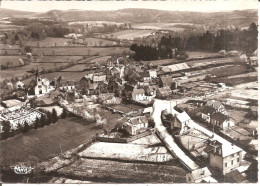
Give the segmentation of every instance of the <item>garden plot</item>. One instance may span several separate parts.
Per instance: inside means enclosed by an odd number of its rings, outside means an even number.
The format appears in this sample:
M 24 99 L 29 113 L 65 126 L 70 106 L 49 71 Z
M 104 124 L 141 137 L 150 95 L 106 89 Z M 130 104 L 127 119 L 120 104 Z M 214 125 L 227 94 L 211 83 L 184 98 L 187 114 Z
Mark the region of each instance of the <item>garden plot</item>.
M 129 143 L 131 143 L 131 144 L 146 145 L 152 145 L 159 144 L 162 142 L 154 135 L 148 135 L 150 136 L 146 136 L 142 138 L 140 138 Z
M 170 166 L 158 164 L 134 163 L 128 163 L 113 161 L 105 160 L 85 159 L 81 158 L 70 165 L 59 170 L 56 172 L 62 177 L 73 177 L 77 179 L 86 180 L 89 178 L 95 178 L 97 181 L 107 183 L 109 182 L 132 183 L 184 183 L 185 179 L 186 171 L 178 165 L 172 165 Z
M 63 110 L 64 109 L 59 106 L 48 106 L 46 107 L 39 107 L 42 109 L 48 112 L 52 112 L 53 109 L 55 109 L 57 113 L 57 116 L 60 116 L 62 114 Z
M 167 151 L 165 147 L 159 146 L 152 147 L 152 146 L 136 144 L 118 143 L 113 143 L 97 142 L 85 150 L 80 153 L 79 154 L 80 157 L 85 158 L 90 158 L 88 157 L 95 158 L 117 159 L 120 160 L 138 161 L 159 162 L 163 162 L 168 161 L 173 159 L 172 157 Z

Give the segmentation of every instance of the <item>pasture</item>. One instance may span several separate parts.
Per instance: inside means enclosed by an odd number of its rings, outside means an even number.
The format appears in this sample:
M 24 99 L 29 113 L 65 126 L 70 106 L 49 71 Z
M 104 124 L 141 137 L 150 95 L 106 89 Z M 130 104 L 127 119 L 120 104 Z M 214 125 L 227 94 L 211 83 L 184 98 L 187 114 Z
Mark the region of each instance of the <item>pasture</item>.
M 193 24 L 187 23 L 136 23 L 132 25 L 132 28 L 137 29 L 142 29 L 159 30 L 167 30 L 174 31 L 179 32 L 177 31 L 182 31 L 184 30 L 183 26 L 190 26 Z
M 34 62 L 39 63 L 47 62 L 58 63 L 67 63 L 74 62 L 83 58 L 80 56 L 57 56 L 59 57 L 55 56 L 37 56 L 36 59 L 36 61 Z
M 16 67 L 9 69 L 1 70 L 1 74 L 0 81 L 3 81 L 5 79 L 10 79 L 14 77 L 19 77 L 29 73 L 27 71 L 39 69 L 39 70 L 44 68 L 46 70 L 57 68 L 58 68 L 67 64 L 68 63 L 53 63 L 49 62 L 51 63 L 31 63 L 27 65 L 20 67 Z
M 83 39 L 78 39 L 75 41 L 83 44 L 84 44 L 84 42 L 85 40 L 85 45 L 88 46 L 113 46 L 117 44 L 115 41 L 105 40 L 107 39 L 91 38 L 85 38 L 85 39 L 83 42 Z
M 67 45 L 67 44 L 70 40 L 72 43 L 72 39 L 64 38 L 55 38 L 47 37 L 46 39 L 38 41 L 29 41 L 25 42 L 25 45 L 33 47 L 55 47 L 55 42 L 56 44 L 56 46 L 62 46 L 62 47 Z
M 23 62 L 23 58 L 24 60 L 25 56 L 0 56 L 0 62 L 1 66 L 5 66 L 6 68 L 8 65 L 9 69 L 11 67 L 16 67 L 20 66 L 24 64 L 25 63 L 20 61 L 20 58 Z
M 70 150 L 77 147 L 81 144 L 88 141 L 96 135 L 96 133 L 100 132 L 104 129 L 99 129 L 93 126 L 95 124 L 90 124 L 86 121 L 80 118 L 75 117 L 71 117 L 66 119 L 61 119 L 55 124 L 38 129 L 33 129 L 28 132 L 24 134 L 20 134 L 16 136 L 0 142 L 1 148 L 0 154 L 1 160 L 1 165 L 11 165 L 18 162 L 29 162 L 33 164 L 37 162 L 46 160 L 57 155 L 61 151 L 60 146 L 63 152 Z M 114 114 L 112 115 L 110 114 L 111 121 L 104 128 L 108 130 L 114 127 L 116 123 L 112 119 L 118 116 Z M 109 115 L 106 110 L 105 109 L 104 114 Z M 101 117 L 103 117 L 101 112 Z M 12 150 L 9 149 L 12 148 Z
M 32 52 L 34 56 L 35 55 L 51 55 L 55 56 L 56 55 L 60 55 L 69 56 L 67 55 L 76 56 L 81 56 L 96 55 L 103 56 L 117 54 L 121 54 L 126 51 L 127 52 L 131 51 L 130 50 L 129 48 L 119 47 L 108 47 L 102 48 L 94 47 L 96 48 L 84 47 L 78 47 L 72 48 L 74 47 L 67 48 L 69 47 L 64 47 L 60 48 L 56 47 L 57 48 L 34 48 Z M 54 55 L 53 54 L 54 51 Z
M 152 34 L 153 30 L 144 30 L 133 29 L 129 30 L 125 30 L 116 32 L 109 34 L 104 35 L 104 37 L 112 38 L 110 37 L 113 36 L 113 38 L 122 39 L 133 40 L 134 38 L 141 37 L 145 37 L 151 35 L 151 32 Z

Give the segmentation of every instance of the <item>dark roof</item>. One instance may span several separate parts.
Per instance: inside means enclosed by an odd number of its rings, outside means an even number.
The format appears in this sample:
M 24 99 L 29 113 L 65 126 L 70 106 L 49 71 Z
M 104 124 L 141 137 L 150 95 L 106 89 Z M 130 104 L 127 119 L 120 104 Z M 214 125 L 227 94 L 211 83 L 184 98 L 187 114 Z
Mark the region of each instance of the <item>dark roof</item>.
M 208 113 L 211 115 L 215 113 L 217 111 L 213 108 L 208 106 L 204 106 L 201 111 L 202 113 L 208 115 Z
M 133 92 L 135 94 L 144 94 L 145 93 L 144 89 L 134 89 Z
M 219 112 L 215 113 L 211 116 L 211 120 L 212 119 L 216 120 L 222 123 L 229 118 L 228 116 L 223 114 Z
M 170 85 L 174 82 L 172 78 L 168 76 L 166 77 L 160 77 L 161 81 L 163 85 Z
M 226 174 L 225 177 L 233 179 L 235 183 L 241 183 L 247 179 L 236 169 Z
M 222 103 L 218 101 L 212 100 L 211 100 L 207 102 L 206 105 L 207 106 L 214 107 L 212 108 L 218 109 L 221 105 L 222 107 Z

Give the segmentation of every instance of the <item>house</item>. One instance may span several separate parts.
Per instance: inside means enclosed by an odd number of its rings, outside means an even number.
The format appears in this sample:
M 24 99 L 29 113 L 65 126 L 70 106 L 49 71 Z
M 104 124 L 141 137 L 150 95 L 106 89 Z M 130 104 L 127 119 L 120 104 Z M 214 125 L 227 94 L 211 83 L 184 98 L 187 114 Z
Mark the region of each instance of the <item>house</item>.
M 241 62 L 247 62 L 248 56 L 247 58 L 246 54 L 242 54 L 242 56 L 241 54 L 239 58 Z
M 156 70 L 149 70 L 149 74 L 151 79 L 156 78 L 157 78 L 157 74 Z
M 131 135 L 135 135 L 142 132 L 142 131 L 147 129 L 148 127 L 148 121 L 147 117 L 143 116 L 139 116 L 135 117 L 128 119 L 128 121 L 123 124 L 123 127 L 127 133 Z
M 99 82 L 106 81 L 106 75 L 94 75 L 92 79 L 93 83 L 98 83 Z
M 103 81 L 99 83 L 98 82 L 98 87 L 99 93 L 107 93 L 108 91 L 108 82 L 107 81 Z
M 160 88 L 158 88 L 156 92 L 156 96 L 157 98 L 161 98 L 162 99 L 167 97 L 171 95 L 172 94 L 172 90 L 167 86 Z
M 210 121 L 210 123 L 222 129 L 225 129 L 235 126 L 235 120 L 228 116 L 219 112 L 218 112 L 216 113 L 215 113 L 211 116 Z
M 213 108 L 217 111 L 215 112 L 220 112 L 224 114 L 226 112 L 225 108 L 221 102 L 215 100 L 211 100 L 207 102 L 205 106 L 208 106 Z
M 217 183 L 217 181 L 213 178 L 211 173 L 207 167 L 205 167 L 203 168 L 198 169 L 191 171 L 192 172 L 186 174 L 186 183 Z
M 156 96 L 156 92 L 159 87 L 158 85 L 152 85 L 150 86 L 146 86 L 144 87 L 145 93 L 147 96 Z
M 146 71 L 142 73 L 141 74 L 143 78 L 143 82 L 144 81 L 147 82 L 145 81 L 150 81 L 151 79 L 149 72 Z
M 254 56 L 249 58 L 250 60 L 249 59 L 249 64 L 252 66 L 258 66 L 258 57 L 257 56 Z
M 174 81 L 173 80 L 170 76 L 163 76 L 165 77 L 161 76 L 159 82 L 160 87 L 165 87 L 166 86 L 171 87 Z
M 20 81 L 17 81 L 15 85 L 16 87 L 16 89 L 24 89 L 25 87 L 24 88 L 24 83 Z
M 226 141 L 224 144 L 223 142 L 223 144 L 217 141 L 212 141 L 210 145 L 212 146 L 212 150 L 209 152 L 210 166 L 214 168 L 216 168 L 224 175 L 239 167 L 241 165 L 242 159 L 242 149 Z
M 144 101 L 145 96 L 145 92 L 144 89 L 133 89 L 132 94 L 132 100 L 139 102 L 140 101 Z
M 225 175 L 225 182 L 228 183 L 242 183 L 246 181 L 245 175 L 244 177 L 238 170 L 234 170 L 230 172 Z
M 186 131 L 190 128 L 191 119 L 189 115 L 184 111 L 181 113 L 179 113 L 175 114 L 175 115 L 172 122 L 171 123 L 171 130 L 177 131 L 181 134 Z

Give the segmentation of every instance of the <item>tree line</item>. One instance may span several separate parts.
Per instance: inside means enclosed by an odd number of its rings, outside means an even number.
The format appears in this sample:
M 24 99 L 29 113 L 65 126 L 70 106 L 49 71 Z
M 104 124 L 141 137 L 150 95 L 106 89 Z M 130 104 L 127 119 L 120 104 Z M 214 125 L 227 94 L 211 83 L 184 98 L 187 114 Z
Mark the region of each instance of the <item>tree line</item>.
M 152 60 L 172 58 L 174 57 L 178 59 L 186 59 L 188 56 L 185 51 L 195 51 L 218 52 L 221 50 L 225 50 L 229 51 L 234 50 L 241 50 L 247 53 L 252 53 L 257 49 L 258 45 L 258 38 L 257 40 L 258 33 L 258 29 L 256 23 L 251 23 L 247 31 L 246 29 L 242 30 L 242 31 L 237 29 L 233 30 L 218 30 L 217 33 L 212 33 L 208 31 L 201 35 L 192 35 L 188 37 L 172 36 L 171 35 L 162 37 L 157 46 L 145 45 L 141 45 L 133 44 L 129 49 L 135 52 L 134 59 L 138 61 L 143 60 Z
M 217 52 L 221 50 L 228 50 L 226 51 L 235 50 L 241 50 L 247 53 L 252 53 L 257 49 L 257 45 L 258 39 L 257 41 L 258 31 L 256 23 L 251 23 L 248 29 L 241 30 L 237 29 L 231 30 L 224 30 L 222 29 L 217 31 L 217 33 L 212 33 L 208 31 L 201 35 L 192 35 L 188 37 L 172 37 L 171 35 L 168 37 L 163 36 L 160 41 L 160 45 L 173 47 L 179 49 L 177 50 L 202 51 Z

